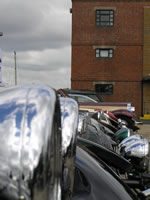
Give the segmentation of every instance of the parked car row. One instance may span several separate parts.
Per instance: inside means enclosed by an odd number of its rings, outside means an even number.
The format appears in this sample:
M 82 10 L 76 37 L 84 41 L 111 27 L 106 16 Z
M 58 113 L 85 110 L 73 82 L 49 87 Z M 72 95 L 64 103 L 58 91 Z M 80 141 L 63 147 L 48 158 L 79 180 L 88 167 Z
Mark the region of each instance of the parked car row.
M 69 97 L 73 98 L 77 101 L 79 105 L 79 109 L 91 112 L 93 112 L 101 110 L 107 110 L 113 113 L 116 117 L 121 119 L 132 129 L 136 130 L 136 127 L 135 127 L 137 120 L 135 112 L 135 107 L 131 106 L 131 103 L 129 102 L 108 102 L 104 101 L 104 98 L 98 93 L 94 91 L 84 90 L 80 90 L 62 89 L 58 89 L 57 92 L 60 96 Z
M 78 103 L 72 98 L 59 96 L 57 91 L 47 86 L 41 85 L 26 85 L 22 86 L 16 86 L 0 92 L 0 199 L 5 200 L 16 200 L 20 199 L 31 200 L 37 200 L 41 199 L 48 200 L 108 200 L 134 200 L 150 199 L 150 189 L 149 143 L 147 139 L 138 134 L 127 126 L 122 120 L 115 117 L 112 113 L 100 111 L 92 113 L 87 111 L 79 110 Z

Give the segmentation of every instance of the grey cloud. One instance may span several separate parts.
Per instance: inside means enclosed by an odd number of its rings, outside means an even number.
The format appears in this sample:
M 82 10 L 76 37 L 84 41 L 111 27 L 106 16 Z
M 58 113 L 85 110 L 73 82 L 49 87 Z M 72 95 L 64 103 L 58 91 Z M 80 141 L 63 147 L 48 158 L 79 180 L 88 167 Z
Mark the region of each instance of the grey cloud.
M 28 0 L 24 1 L 14 1 L 9 4 L 5 3 L 1 5 L 0 10 L 0 19 L 1 29 L 4 33 L 3 38 L 0 38 L 2 48 L 6 51 L 11 51 L 15 50 L 18 51 L 37 50 L 41 50 L 51 48 L 62 48 L 67 45 L 69 45 L 68 39 L 72 38 L 71 37 L 71 32 L 70 27 L 71 17 L 68 10 L 63 9 L 55 7 L 55 4 L 48 3 L 48 0 L 40 1 L 32 2 Z
M 56 70 L 58 71 L 40 71 L 40 74 L 39 71 L 27 71 L 23 69 L 19 70 L 17 73 L 17 83 L 21 85 L 24 84 L 45 84 L 57 89 L 61 87 L 63 88 L 68 87 L 70 87 L 70 72 L 71 74 L 70 68 L 60 68 Z M 15 85 L 15 72 L 13 68 L 4 68 L 3 71 L 2 75 L 3 77 L 3 82 L 4 82 L 6 86 Z
M 59 86 L 69 87 L 70 84 L 71 64 L 71 14 L 69 13 L 69 9 L 71 6 L 71 0 L 38 0 L 34 1 L 28 0 L 1 0 L 0 13 L 0 32 L 4 32 L 4 36 L 0 38 L 0 48 L 2 48 L 3 53 L 3 57 L 2 61 L 3 66 L 2 75 L 4 83 L 8 83 L 8 85 L 14 84 L 14 56 L 13 52 L 16 51 L 17 53 L 17 62 L 18 82 L 19 84 L 30 83 L 43 83 L 52 85 L 54 87 L 61 87 Z
M 1 3 L 0 12 L 0 16 L 1 28 L 7 35 L 8 36 L 12 37 L 19 36 L 20 33 L 24 33 L 24 34 L 30 30 L 36 29 L 36 25 L 42 21 L 42 12 L 41 14 L 40 9 L 38 10 L 34 9 L 34 4 L 30 3 L 27 2 L 29 1 L 12 1 L 8 3 L 8 1 Z
M 61 87 L 63 88 L 68 87 L 70 87 L 70 76 L 67 76 L 71 74 L 70 69 L 71 68 L 61 68 L 61 71 L 57 70 L 57 74 L 55 71 L 49 71 L 49 73 L 47 73 L 44 71 L 38 73 L 35 71 L 28 73 L 25 74 L 27 76 L 22 76 L 24 75 L 24 70 L 20 71 L 18 79 L 20 84 L 32 83 L 39 84 L 46 84 L 51 86 L 52 87 L 57 89 Z M 33 78 L 34 75 L 34 80 Z
M 43 51 L 39 51 L 23 52 L 17 52 L 16 54 L 17 68 L 31 71 L 39 71 L 46 70 L 50 71 L 51 70 L 55 70 L 61 67 L 70 67 L 71 57 L 71 48 L 69 47 L 65 47 L 67 48 L 63 48 L 61 51 L 58 49 L 51 49 Z M 14 53 L 6 53 L 6 54 L 2 62 L 4 66 L 9 67 L 14 67 Z

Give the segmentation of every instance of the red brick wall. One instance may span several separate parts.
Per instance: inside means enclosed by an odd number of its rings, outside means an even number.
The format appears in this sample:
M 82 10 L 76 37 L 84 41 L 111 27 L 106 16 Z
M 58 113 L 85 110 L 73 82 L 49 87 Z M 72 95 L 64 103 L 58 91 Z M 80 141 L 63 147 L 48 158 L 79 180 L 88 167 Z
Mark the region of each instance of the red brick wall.
M 141 84 L 143 68 L 143 32 L 144 6 L 150 6 L 150 2 L 142 2 L 131 1 L 127 2 L 121 1 L 114 2 L 93 0 L 73 0 L 72 3 L 72 62 L 71 87 L 74 89 L 95 89 L 93 82 L 96 81 L 111 81 L 115 82 L 114 89 L 114 94 L 111 96 L 106 96 L 105 99 L 111 101 L 131 102 L 136 108 L 137 115 L 140 115 L 141 109 Z M 103 7 L 115 7 L 114 14 L 114 27 L 96 27 L 96 16 L 95 7 Z M 115 46 L 113 59 L 97 59 L 95 56 L 95 51 L 92 46 L 100 46 L 103 45 Z
M 142 79 L 142 61 L 143 63 L 142 56 L 142 47 L 140 46 L 116 46 L 116 49 L 114 49 L 114 55 L 112 59 L 97 59 L 95 55 L 95 51 L 92 46 L 85 46 L 81 45 L 83 46 L 72 46 L 72 81 L 75 80 L 87 80 L 100 81 L 98 80 L 104 81 L 102 80 L 111 81 L 141 81 Z
M 132 1 L 123 3 L 124 2 L 116 2 L 118 3 L 109 2 L 93 1 L 89 0 L 84 2 L 73 1 L 72 8 L 72 40 L 73 44 L 80 44 L 84 43 L 85 44 L 94 43 L 98 44 L 98 43 L 102 44 L 127 45 L 127 44 L 142 45 L 143 43 L 143 22 L 144 12 L 143 14 L 144 8 L 143 10 L 144 3 L 140 3 L 134 2 L 132 4 Z M 96 16 L 94 8 L 99 6 L 110 7 L 116 7 L 114 14 L 114 27 L 96 27 L 95 22 Z M 150 5 L 150 2 L 144 4 L 146 5 Z

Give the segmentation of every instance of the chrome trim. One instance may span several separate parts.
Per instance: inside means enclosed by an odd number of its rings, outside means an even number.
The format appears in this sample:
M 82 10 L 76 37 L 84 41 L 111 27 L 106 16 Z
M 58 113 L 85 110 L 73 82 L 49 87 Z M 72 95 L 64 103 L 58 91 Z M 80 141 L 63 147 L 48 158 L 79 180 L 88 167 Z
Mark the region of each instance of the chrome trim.
M 80 134 L 80 135 L 85 133 L 86 129 L 89 123 L 90 124 L 91 124 L 91 120 L 89 116 L 89 113 L 87 112 L 79 112 L 79 116 L 78 129 L 78 134 Z
M 77 102 L 73 99 L 69 98 L 61 97 L 58 99 L 60 99 L 61 115 L 62 133 L 62 154 L 65 155 L 70 147 L 70 145 L 76 145 L 76 138 L 78 122 L 78 106 Z
M 143 123 L 144 122 L 140 121 L 135 120 L 135 124 L 138 125 L 143 125 Z
M 75 159 L 77 134 L 78 120 L 78 105 L 76 101 L 74 99 L 70 98 L 60 97 L 61 116 L 62 136 L 62 146 L 63 166 L 63 177 L 62 184 L 63 191 L 62 196 L 63 194 L 63 199 L 71 199 L 72 193 L 73 193 L 74 173 Z
M 131 130 L 128 128 L 127 127 L 128 131 L 127 129 L 128 133 L 128 137 L 130 137 L 131 133 Z

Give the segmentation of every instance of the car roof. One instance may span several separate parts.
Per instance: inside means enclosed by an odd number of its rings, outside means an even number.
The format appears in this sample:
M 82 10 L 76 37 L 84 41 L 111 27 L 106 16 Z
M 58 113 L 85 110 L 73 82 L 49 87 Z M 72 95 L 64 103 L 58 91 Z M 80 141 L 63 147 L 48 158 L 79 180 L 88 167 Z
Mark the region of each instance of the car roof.
M 94 91 L 88 90 L 75 90 L 69 89 L 63 89 L 68 92 L 66 93 L 75 94 L 84 94 L 82 95 L 87 94 L 91 94 L 95 95 L 98 94 Z

